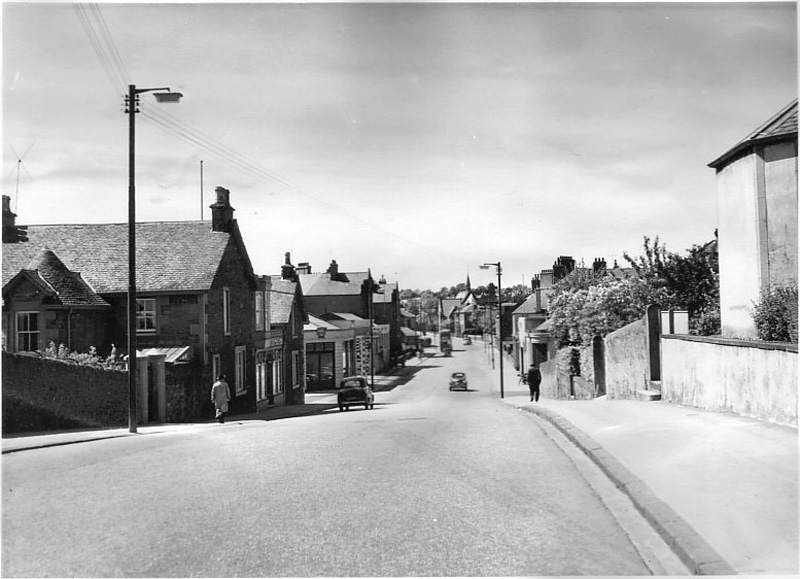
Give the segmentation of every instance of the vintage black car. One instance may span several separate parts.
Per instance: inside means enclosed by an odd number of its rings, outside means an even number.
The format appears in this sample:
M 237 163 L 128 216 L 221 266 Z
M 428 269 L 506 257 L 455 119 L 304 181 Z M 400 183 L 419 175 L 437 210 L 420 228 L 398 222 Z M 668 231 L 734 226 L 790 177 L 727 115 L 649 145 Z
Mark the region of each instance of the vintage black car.
M 353 405 L 364 405 L 366 409 L 374 408 L 374 393 L 366 378 L 362 376 L 352 376 L 343 379 L 340 384 L 340 388 L 337 398 L 339 410 L 342 411 Z
M 468 382 L 465 373 L 461 372 L 456 372 L 451 374 L 449 385 L 449 390 L 452 391 L 456 389 L 467 390 L 468 388 Z

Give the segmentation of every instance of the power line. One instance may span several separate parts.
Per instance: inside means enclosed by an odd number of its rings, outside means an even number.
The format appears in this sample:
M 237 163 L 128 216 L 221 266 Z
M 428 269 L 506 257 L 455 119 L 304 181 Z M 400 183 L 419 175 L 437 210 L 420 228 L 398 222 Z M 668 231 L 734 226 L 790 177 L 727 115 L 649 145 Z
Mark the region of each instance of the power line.
M 256 163 L 244 157 L 234 150 L 219 144 L 219 142 L 169 115 L 159 108 L 147 106 L 144 102 L 140 105 L 142 115 L 161 129 L 193 144 L 238 169 L 261 180 L 265 180 L 290 193 L 298 193 L 329 209 L 406 243 L 426 251 L 428 255 L 449 255 L 443 248 L 433 248 L 378 226 L 374 221 L 368 220 L 296 185 Z M 84 5 L 76 3 L 73 6 L 105 73 L 117 94 L 125 94 L 129 76 L 122 59 L 114 43 L 111 32 L 97 4 L 88 4 L 92 13 L 88 14 Z M 92 15 L 97 29 L 92 24 Z M 136 106 L 135 102 L 128 106 Z

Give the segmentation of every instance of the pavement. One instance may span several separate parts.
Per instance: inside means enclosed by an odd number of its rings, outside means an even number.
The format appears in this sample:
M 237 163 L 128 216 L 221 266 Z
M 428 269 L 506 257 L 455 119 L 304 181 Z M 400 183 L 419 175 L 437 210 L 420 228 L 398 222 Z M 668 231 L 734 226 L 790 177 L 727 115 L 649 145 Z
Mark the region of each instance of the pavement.
M 529 400 L 527 389 L 520 383 L 509 358 L 505 358 L 502 401 L 500 397 L 500 370 L 493 371 L 497 400 L 550 422 L 603 470 L 694 574 L 739 575 L 798 575 L 798 429 L 729 414 L 712 412 L 658 401 L 609 400 L 604 397 L 593 400 Z M 3 438 L 2 453 L 118 437 L 143 435 L 217 426 L 214 422 L 203 424 L 177 424 L 140 426 L 136 435 L 126 429 L 79 431 Z M 258 414 L 230 417 L 231 423 L 251 419 L 272 420 L 316 413 L 336 407 L 336 392 L 308 392 L 305 405 L 273 407 Z M 425 358 L 412 360 L 391 374 L 375 376 L 377 392 L 403 384 Z

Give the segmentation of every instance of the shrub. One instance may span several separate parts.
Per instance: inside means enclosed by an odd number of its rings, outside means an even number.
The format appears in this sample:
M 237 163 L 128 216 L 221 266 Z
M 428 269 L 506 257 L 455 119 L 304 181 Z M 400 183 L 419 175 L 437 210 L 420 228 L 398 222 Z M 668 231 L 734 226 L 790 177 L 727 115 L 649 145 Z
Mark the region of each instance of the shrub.
M 754 304 L 753 318 L 755 322 L 758 336 L 761 340 L 798 343 L 798 288 L 796 283 L 785 286 L 779 286 L 762 291 L 759 302 Z
M 577 376 L 581 375 L 581 366 L 580 362 L 581 358 L 579 348 L 575 347 L 566 347 L 558 350 L 556 354 L 556 363 L 558 371 L 562 374 L 570 376 Z
M 116 348 L 112 346 L 112 350 L 108 358 L 103 358 L 97 354 L 96 348 L 91 346 L 88 353 L 80 353 L 76 351 L 71 352 L 63 343 L 56 347 L 55 343 L 51 341 L 46 349 L 38 352 L 42 358 L 56 360 L 67 363 L 71 363 L 83 366 L 89 366 L 109 368 L 119 368 L 121 364 L 117 357 Z

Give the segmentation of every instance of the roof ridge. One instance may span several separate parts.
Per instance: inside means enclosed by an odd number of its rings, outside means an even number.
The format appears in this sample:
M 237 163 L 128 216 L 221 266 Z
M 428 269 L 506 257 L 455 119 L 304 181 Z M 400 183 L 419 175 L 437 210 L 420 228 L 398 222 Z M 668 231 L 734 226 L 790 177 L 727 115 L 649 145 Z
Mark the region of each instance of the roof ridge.
M 103 222 L 101 223 L 43 223 L 25 224 L 24 227 L 90 227 L 116 225 L 121 226 L 128 226 L 129 222 Z M 135 225 L 164 224 L 208 224 L 210 231 L 211 223 L 209 220 L 173 220 L 151 221 L 141 221 L 137 220 Z
M 792 110 L 792 108 L 796 108 L 798 103 L 798 98 L 795 98 L 782 108 L 765 122 L 761 123 L 756 129 L 752 131 L 744 138 L 739 142 L 746 142 L 755 139 L 760 134 L 766 130 L 769 126 L 773 124 Z

